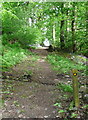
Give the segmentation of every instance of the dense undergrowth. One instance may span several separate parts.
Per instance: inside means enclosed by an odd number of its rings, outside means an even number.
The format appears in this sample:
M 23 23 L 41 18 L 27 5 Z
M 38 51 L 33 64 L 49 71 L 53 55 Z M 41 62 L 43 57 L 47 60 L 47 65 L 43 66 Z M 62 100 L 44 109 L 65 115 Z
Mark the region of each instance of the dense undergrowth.
M 63 95 L 61 100 L 57 99 L 56 104 L 55 102 L 54 107 L 55 105 L 58 111 L 58 116 L 61 116 L 61 118 L 65 118 L 68 119 L 75 118 L 73 119 L 78 118 L 85 119 L 87 116 L 86 110 L 88 109 L 87 102 L 86 104 L 87 97 L 82 97 L 87 94 L 85 90 L 82 91 L 82 93 L 81 93 L 81 89 L 80 89 L 79 90 L 80 107 L 77 109 L 75 109 L 75 107 L 73 97 L 73 92 L 72 81 L 68 81 L 72 79 L 68 79 L 66 83 L 66 81 L 62 82 L 64 81 L 59 82 L 59 84 L 57 84 L 57 88 L 60 90 Z M 83 76 L 87 75 L 86 74 L 86 66 L 85 62 L 86 62 L 85 56 L 83 59 L 81 56 L 73 54 L 59 53 L 60 52 L 56 53 L 55 52 L 50 54 L 47 57 L 48 62 L 52 65 L 53 69 L 57 71 L 58 75 L 61 75 L 63 80 L 63 73 L 66 74 L 68 74 L 67 76 L 69 76 L 69 73 L 72 69 L 75 69 L 81 72 L 79 73 L 84 75 Z M 80 88 L 80 85 L 81 86 L 85 88 L 85 84 L 84 82 L 84 86 L 82 86 L 81 81 L 79 78 L 79 89 Z M 64 79 L 66 79 L 65 77 L 64 75 Z M 81 78 L 85 81 L 84 79 L 86 79 Z M 67 105 L 67 106 L 65 105 L 66 103 Z M 62 100 L 63 98 L 63 102 Z
M 47 57 L 48 61 L 53 65 L 53 69 L 57 71 L 59 71 L 59 73 L 70 73 L 68 72 L 73 69 L 82 70 L 85 74 L 86 66 L 87 65 L 84 65 L 80 62 L 77 63 L 73 61 L 68 58 L 61 55 L 55 54 L 51 53 L 53 54 L 49 54 Z
M 2 54 L 4 55 L 0 56 L 0 58 L 2 61 L 2 71 L 6 71 L 7 70 L 14 65 L 18 64 L 20 62 L 24 59 L 27 58 L 28 55 L 33 55 L 33 53 L 32 53 L 27 49 L 25 49 L 21 48 L 19 44 L 17 43 L 13 44 L 8 44 L 2 47 Z

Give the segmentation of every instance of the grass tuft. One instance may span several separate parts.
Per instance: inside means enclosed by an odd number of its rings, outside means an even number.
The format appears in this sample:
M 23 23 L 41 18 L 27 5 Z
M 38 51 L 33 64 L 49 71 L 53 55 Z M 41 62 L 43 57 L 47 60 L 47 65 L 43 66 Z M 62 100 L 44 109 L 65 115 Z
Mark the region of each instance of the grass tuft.
M 72 86 L 67 84 L 60 83 L 56 86 L 65 92 L 71 92 L 72 94 L 73 90 Z

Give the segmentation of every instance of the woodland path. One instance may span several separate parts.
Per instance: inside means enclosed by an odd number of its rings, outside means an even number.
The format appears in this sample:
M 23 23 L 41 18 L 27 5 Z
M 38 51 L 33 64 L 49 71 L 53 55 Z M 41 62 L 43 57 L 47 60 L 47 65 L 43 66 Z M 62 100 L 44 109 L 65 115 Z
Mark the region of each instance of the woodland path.
M 66 116 L 72 115 L 71 114 L 71 113 L 68 109 L 72 100 L 73 100 L 72 93 L 64 93 L 61 89 L 57 88 L 57 84 L 60 83 L 65 83 L 63 84 L 69 83 L 67 84 L 71 83 L 72 85 L 72 80 L 70 75 L 62 74 L 58 73 L 58 74 L 54 71 L 52 69 L 51 65 L 47 62 L 46 58 L 48 54 L 48 51 L 44 49 L 36 49 L 38 50 L 33 50 L 32 52 L 37 54 L 37 60 L 36 57 L 36 56 L 31 55 L 26 58 L 25 60 L 13 67 L 10 71 L 6 72 L 3 73 L 3 79 L 4 79 L 2 87 L 3 87 L 2 92 L 7 92 L 2 94 L 3 96 L 1 97 L 5 100 L 4 105 L 4 106 L 2 109 L 2 118 L 51 118 L 63 118 Z M 84 77 L 80 75 L 79 76 L 80 82 L 83 86 L 85 81 L 86 84 L 86 82 L 85 75 Z M 83 119 L 86 118 L 86 113 L 84 109 L 82 111 L 80 108 L 80 116 L 84 117 L 83 118 Z M 62 110 L 68 110 L 68 112 L 62 113 L 61 113 L 57 111 L 61 111 Z M 55 103 L 58 103 L 62 105 L 60 106 L 54 106 Z
M 56 88 L 56 84 L 60 81 L 60 78 L 57 78 L 56 74 L 52 69 L 50 65 L 45 59 L 48 53 L 46 50 L 34 50 L 33 52 L 38 54 L 40 56 L 38 60 L 33 62 L 30 57 L 30 56 L 24 61 L 19 64 L 18 64 L 12 68 L 12 70 L 8 73 L 7 74 L 9 77 L 9 81 L 12 77 L 12 80 L 10 81 L 14 81 L 8 84 L 11 84 L 13 87 L 13 91 L 10 96 L 11 97 L 6 98 L 5 104 L 3 110 L 3 118 L 54 118 L 58 117 L 58 115 L 56 107 L 54 105 L 58 99 L 60 100 L 62 95 L 61 94 L 59 90 L 59 89 Z M 33 73 L 30 81 L 24 82 L 21 79 L 19 82 L 18 78 L 21 78 L 25 71 L 30 71 L 31 69 Z

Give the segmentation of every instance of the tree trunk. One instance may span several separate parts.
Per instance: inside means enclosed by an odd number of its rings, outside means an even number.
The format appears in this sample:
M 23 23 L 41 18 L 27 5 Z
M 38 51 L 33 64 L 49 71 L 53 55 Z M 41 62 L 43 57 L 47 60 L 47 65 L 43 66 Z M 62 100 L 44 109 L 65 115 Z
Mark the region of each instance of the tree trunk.
M 88 2 L 86 2 L 86 39 L 88 39 Z
M 74 26 L 75 20 L 75 4 L 73 2 L 73 6 L 71 7 L 73 7 L 72 14 L 72 20 L 71 24 L 72 34 L 72 52 L 74 53 L 76 51 L 76 47 L 75 36 L 75 30 Z
M 65 46 L 64 39 L 64 31 L 63 26 L 64 28 L 64 22 L 63 17 L 62 17 L 60 29 L 60 46 L 61 50 L 63 50 Z M 63 15 L 63 8 L 64 4 L 62 2 L 61 7 L 61 12 Z
M 53 42 L 55 48 L 55 24 L 54 22 L 53 29 Z
M 66 12 L 67 19 L 65 24 L 66 26 L 66 27 L 65 30 L 66 28 L 65 35 L 65 43 L 68 39 L 68 10 Z M 68 8 L 69 7 L 67 5 L 68 5 L 70 4 L 67 4 L 66 7 Z

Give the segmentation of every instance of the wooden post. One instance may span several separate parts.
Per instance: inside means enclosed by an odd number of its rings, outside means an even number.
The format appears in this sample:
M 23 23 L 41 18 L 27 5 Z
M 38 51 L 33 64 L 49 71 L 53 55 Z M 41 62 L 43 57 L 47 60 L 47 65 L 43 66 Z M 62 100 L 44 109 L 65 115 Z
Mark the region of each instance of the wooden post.
M 73 69 L 72 72 L 73 85 L 73 95 L 74 99 L 75 107 L 79 107 L 79 92 L 78 79 L 77 75 L 78 71 L 75 69 Z

